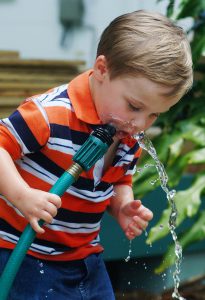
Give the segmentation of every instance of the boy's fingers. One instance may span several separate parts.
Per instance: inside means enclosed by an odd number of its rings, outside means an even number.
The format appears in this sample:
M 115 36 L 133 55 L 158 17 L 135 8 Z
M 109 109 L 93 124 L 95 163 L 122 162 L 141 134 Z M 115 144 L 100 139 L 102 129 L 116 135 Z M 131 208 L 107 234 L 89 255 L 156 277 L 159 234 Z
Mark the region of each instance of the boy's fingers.
M 142 205 L 141 206 L 140 208 L 139 206 L 138 212 L 138 216 L 143 219 L 147 221 L 148 221 L 152 220 L 153 216 L 153 215 L 152 211 Z
M 49 202 L 53 203 L 57 208 L 60 208 L 62 203 L 61 199 L 58 195 L 52 194 L 51 193 L 52 197 L 50 197 Z
M 138 227 L 139 228 L 143 230 L 144 230 L 146 229 L 148 225 L 148 221 L 146 221 L 137 216 L 134 216 L 133 218 L 133 222 L 129 224 L 132 226 Z
M 50 223 L 51 223 L 53 219 L 52 215 L 48 212 L 44 210 L 45 211 L 41 211 L 40 215 L 40 219 L 44 220 L 45 222 L 49 224 Z
M 33 229 L 36 233 L 42 234 L 46 231 L 44 229 L 39 226 L 37 219 L 32 219 L 30 222 L 30 224 Z
M 53 203 L 49 202 L 48 202 L 46 206 L 47 206 L 45 210 L 50 214 L 53 216 L 51 217 L 55 217 L 57 214 L 57 208 Z
M 130 239 L 130 240 L 135 238 L 136 236 L 140 236 L 142 234 L 142 230 L 138 228 L 134 227 L 135 228 L 131 228 L 129 227 L 126 231 L 125 233 L 128 239 Z

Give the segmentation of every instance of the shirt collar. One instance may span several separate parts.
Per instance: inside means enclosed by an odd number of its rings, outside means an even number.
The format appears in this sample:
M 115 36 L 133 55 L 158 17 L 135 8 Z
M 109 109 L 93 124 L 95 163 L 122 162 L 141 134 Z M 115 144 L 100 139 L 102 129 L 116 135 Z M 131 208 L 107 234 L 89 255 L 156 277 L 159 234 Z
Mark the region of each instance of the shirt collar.
M 89 83 L 89 76 L 92 74 L 93 70 L 88 70 L 75 78 L 69 83 L 68 90 L 69 99 L 70 99 L 74 108 L 77 118 L 87 123 L 92 124 L 101 124 L 101 122 L 97 113 L 91 94 Z

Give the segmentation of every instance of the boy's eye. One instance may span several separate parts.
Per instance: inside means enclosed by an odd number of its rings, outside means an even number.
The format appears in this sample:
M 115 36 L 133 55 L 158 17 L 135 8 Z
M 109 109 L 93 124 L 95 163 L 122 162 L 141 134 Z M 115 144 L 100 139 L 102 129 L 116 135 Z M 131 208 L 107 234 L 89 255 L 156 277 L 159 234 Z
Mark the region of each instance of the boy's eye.
M 130 102 L 129 104 L 129 108 L 133 111 L 139 112 L 141 109 L 141 108 L 133 106 Z

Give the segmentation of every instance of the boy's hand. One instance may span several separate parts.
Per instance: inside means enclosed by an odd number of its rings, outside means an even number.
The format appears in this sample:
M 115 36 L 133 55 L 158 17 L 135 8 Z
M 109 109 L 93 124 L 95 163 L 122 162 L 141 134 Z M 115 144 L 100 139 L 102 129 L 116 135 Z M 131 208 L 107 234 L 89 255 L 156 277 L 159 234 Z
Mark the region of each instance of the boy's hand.
M 126 203 L 120 207 L 118 215 L 118 221 L 125 234 L 129 240 L 133 239 L 137 236 L 141 235 L 148 225 L 148 223 L 153 217 L 153 213 L 147 208 L 142 205 L 140 200 L 135 200 L 130 202 Z
M 38 222 L 39 220 L 43 220 L 47 223 L 51 223 L 53 219 L 53 217 L 55 217 L 57 213 L 57 209 L 60 208 L 61 204 L 61 199 L 59 196 L 39 190 L 27 187 L 21 194 L 20 194 L 14 204 L 29 222 L 31 226 L 36 232 L 41 234 L 45 232 L 45 230 L 39 226 Z

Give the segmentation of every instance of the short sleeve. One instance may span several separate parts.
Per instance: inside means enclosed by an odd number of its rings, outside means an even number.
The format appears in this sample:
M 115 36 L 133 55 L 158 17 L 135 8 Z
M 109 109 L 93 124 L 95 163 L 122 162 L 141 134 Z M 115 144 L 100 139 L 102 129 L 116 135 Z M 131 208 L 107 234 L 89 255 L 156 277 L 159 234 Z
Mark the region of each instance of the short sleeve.
M 22 155 L 35 152 L 39 150 L 47 143 L 50 133 L 49 123 L 47 117 L 46 112 L 37 99 L 27 101 L 18 107 L 19 108 L 7 118 L 0 120 L 0 146 L 9 152 L 11 156 L 14 160 L 19 159 Z

